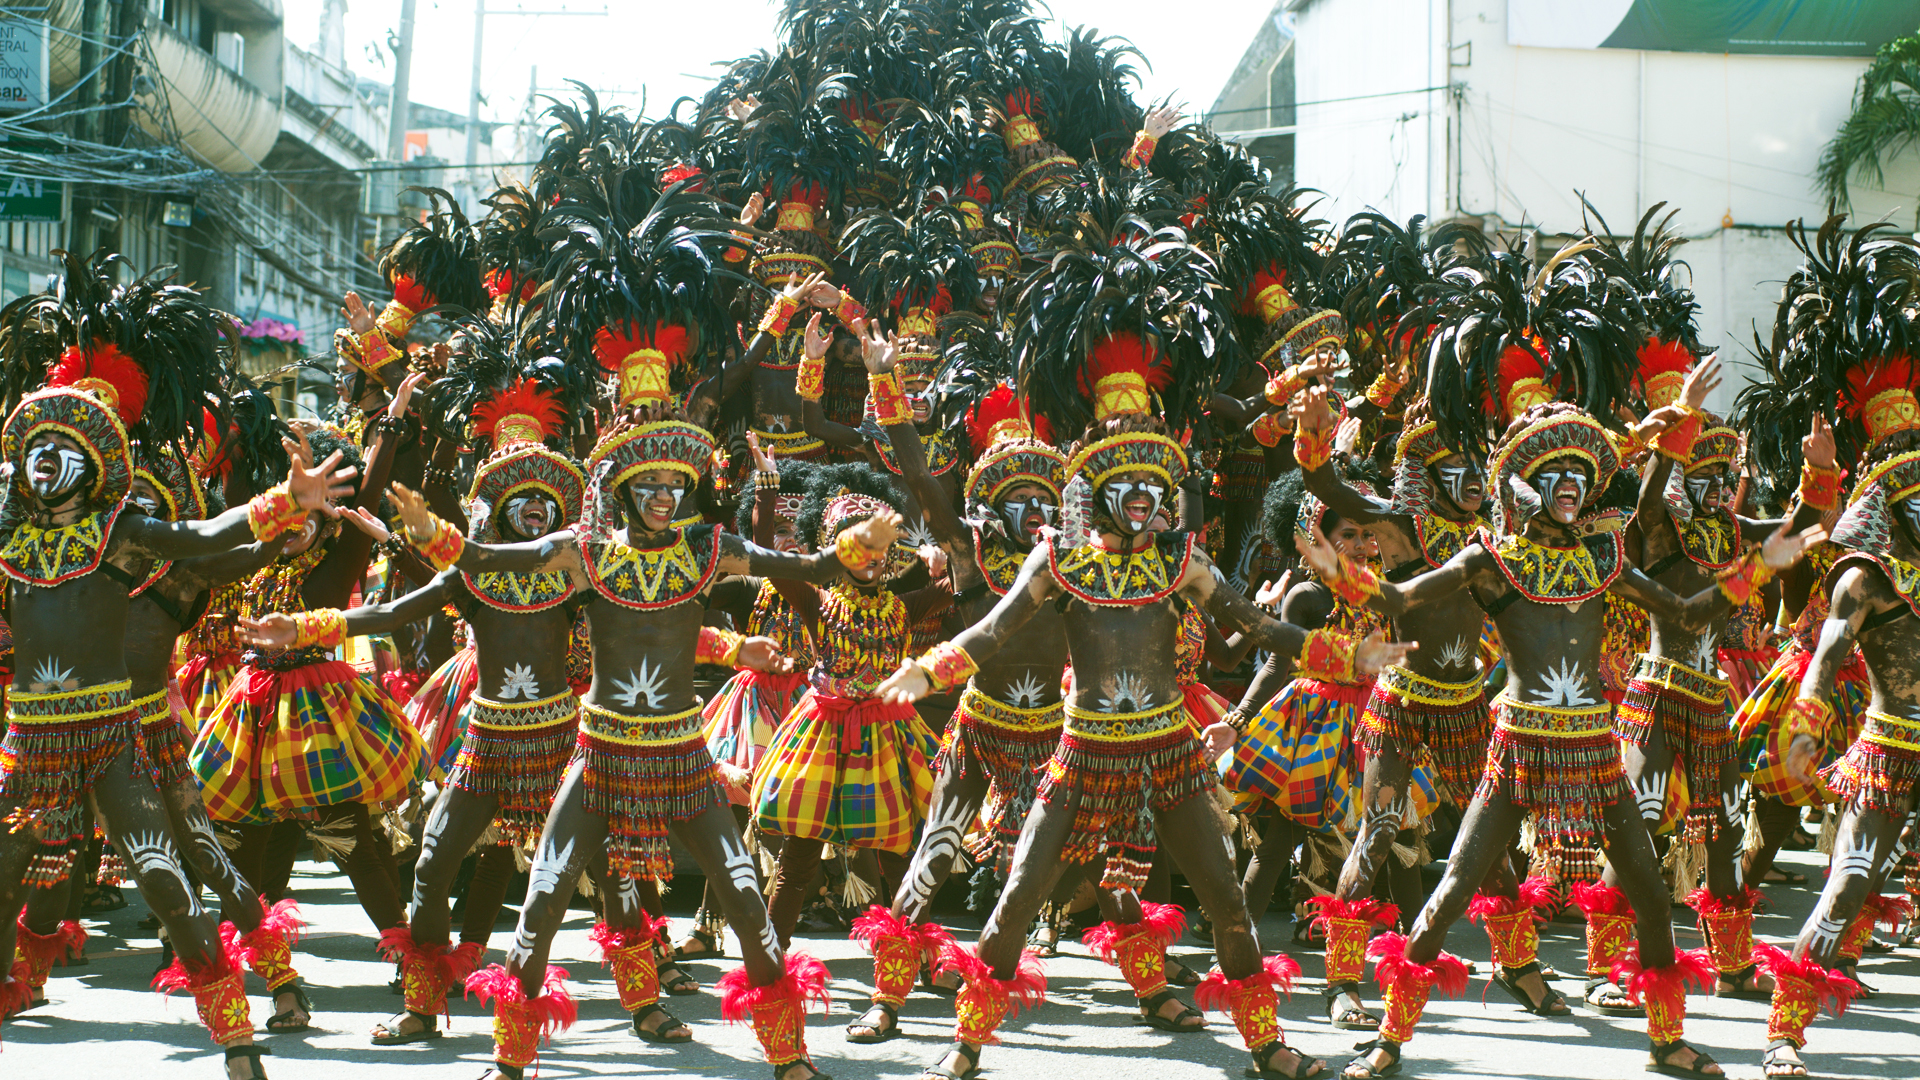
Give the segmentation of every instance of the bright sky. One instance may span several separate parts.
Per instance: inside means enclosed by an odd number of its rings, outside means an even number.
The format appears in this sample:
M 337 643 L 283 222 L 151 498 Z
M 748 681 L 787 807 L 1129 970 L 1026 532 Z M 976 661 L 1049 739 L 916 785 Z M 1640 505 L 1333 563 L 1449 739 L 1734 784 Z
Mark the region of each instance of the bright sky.
M 604 100 L 635 108 L 644 92 L 649 113 L 658 113 L 679 96 L 702 94 L 716 62 L 773 45 L 778 0 L 480 0 L 488 6 L 485 37 L 482 119 L 509 120 L 521 115 L 534 67 L 543 93 L 570 90 L 562 80 L 573 77 L 592 85 Z M 1087 25 L 1132 40 L 1154 65 L 1137 96 L 1145 102 L 1168 94 L 1194 111 L 1209 106 L 1273 5 L 1271 0 L 1056 0 L 1049 5 L 1056 18 L 1068 26 Z M 416 35 L 410 98 L 464 115 L 470 86 L 475 4 L 472 0 L 416 0 Z M 391 55 L 382 44 L 399 19 L 401 0 L 348 0 L 346 47 L 348 66 L 373 78 L 391 80 Z M 316 43 L 323 0 L 284 0 L 286 39 L 309 49 Z M 545 13 L 564 10 L 607 14 L 562 16 Z

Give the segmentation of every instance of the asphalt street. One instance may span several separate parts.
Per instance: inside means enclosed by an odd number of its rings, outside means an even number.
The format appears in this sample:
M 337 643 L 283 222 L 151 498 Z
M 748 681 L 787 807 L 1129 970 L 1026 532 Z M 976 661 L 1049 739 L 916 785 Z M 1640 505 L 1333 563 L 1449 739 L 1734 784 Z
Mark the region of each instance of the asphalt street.
M 48 1006 L 0 1024 L 0 1078 L 115 1077 L 216 1080 L 224 1071 L 186 996 L 163 999 L 146 988 L 159 956 L 155 938 L 135 926 L 147 910 L 130 888 L 130 906 L 89 922 L 88 966 L 54 969 Z M 343 876 L 326 866 L 301 862 L 292 884 L 312 926 L 295 954 L 316 1006 L 314 1031 L 264 1037 L 272 1080 L 409 1080 L 478 1077 L 490 1059 L 490 1021 L 474 1002 L 453 999 L 451 1025 L 441 1040 L 393 1048 L 370 1046 L 368 1029 L 400 1007 L 386 987 L 394 972 L 374 954 L 372 933 Z M 1228 1019 L 1216 1016 L 1204 1034 L 1163 1034 L 1132 1022 L 1133 1002 L 1117 973 L 1073 942 L 1048 966 L 1049 1000 L 1043 1008 L 1010 1020 L 984 1062 L 983 1077 L 1091 1080 L 1118 1076 L 1179 1080 L 1238 1078 L 1248 1060 Z M 1643 1021 L 1603 1018 L 1577 1007 L 1573 1018 L 1550 1020 L 1527 1016 L 1486 981 L 1487 941 L 1480 928 L 1463 923 L 1453 929 L 1447 948 L 1479 965 L 1463 999 L 1433 1001 L 1401 1075 L 1439 1078 L 1502 1077 L 1608 1080 L 1644 1075 L 1646 1044 Z M 580 1021 L 543 1052 L 536 1071 L 541 1080 L 604 1076 L 760 1078 L 769 1074 L 749 1029 L 722 1023 L 712 993 L 667 999 L 672 1010 L 694 1027 L 696 1043 L 679 1047 L 645 1046 L 630 1034 L 607 973 L 588 957 L 589 912 L 572 912 L 552 952 L 571 977 Z M 905 1037 L 872 1047 L 847 1044 L 843 1027 L 864 1008 L 872 962 L 845 938 L 796 938 L 796 945 L 826 961 L 834 979 L 832 1014 L 809 1016 L 808 1043 L 818 1065 L 841 1080 L 909 1078 L 940 1055 L 952 1029 L 952 1000 L 921 993 L 910 999 L 901 1017 Z M 1807 1053 L 1815 1075 L 1839 1079 L 1920 1076 L 1920 1035 L 1911 1012 L 1920 998 L 1920 954 L 1902 950 L 1868 957 L 1860 971 L 1879 996 L 1856 1004 L 1842 1021 L 1818 1020 Z M 1690 997 L 1687 1037 L 1722 1061 L 1731 1077 L 1759 1078 L 1766 1003 Z M 1331 1076 L 1359 1035 L 1332 1030 L 1320 1016 L 1321 956 L 1295 953 L 1306 975 L 1280 1013 L 1290 1043 L 1329 1062 Z M 1811 889 L 1767 886 L 1770 908 L 1756 920 L 1756 936 L 1782 945 L 1797 931 L 1815 899 Z M 1579 972 L 1584 942 L 1578 921 L 1557 921 L 1543 928 L 1542 956 L 1561 972 Z M 1783 852 L 1782 862 L 1822 881 L 1825 856 Z M 1189 937 L 1172 951 L 1200 971 L 1212 960 L 1203 943 Z M 1676 911 L 1681 946 L 1700 946 L 1690 911 Z M 669 893 L 669 911 L 688 912 L 698 898 L 691 886 Z M 271 1012 L 261 983 L 249 980 L 256 1026 Z M 489 963 L 511 936 L 508 911 L 496 927 Z M 690 966 L 708 987 L 728 966 L 724 962 Z M 959 919 L 950 926 L 965 941 L 977 933 L 978 920 Z M 1281 919 L 1270 915 L 1263 923 L 1267 939 L 1285 940 Z M 1563 977 L 1555 987 L 1577 1003 L 1580 982 Z M 683 915 L 674 919 L 677 937 L 691 924 Z

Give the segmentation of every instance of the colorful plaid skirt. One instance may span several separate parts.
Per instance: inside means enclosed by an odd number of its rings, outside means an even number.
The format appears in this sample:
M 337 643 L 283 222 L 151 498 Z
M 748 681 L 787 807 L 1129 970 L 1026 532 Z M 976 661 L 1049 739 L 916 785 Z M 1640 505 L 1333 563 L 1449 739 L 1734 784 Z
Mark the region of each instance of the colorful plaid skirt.
M 772 741 L 775 733 L 809 683 L 806 671 L 781 674 L 744 670 L 737 672 L 703 708 L 703 735 L 713 760 L 751 774 Z
M 191 733 L 186 730 L 179 702 L 171 688 L 137 698 L 130 704 L 138 716 L 138 738 L 155 788 L 164 789 L 196 781 L 188 764 L 188 748 L 191 743 Z
M 757 826 L 763 832 L 823 841 L 845 847 L 866 848 L 904 854 L 914 849 L 916 831 L 927 811 L 933 787 L 932 762 L 938 753 L 939 740 L 911 705 L 895 705 L 871 698 L 847 698 L 810 688 L 776 732 L 753 777 L 752 800 Z
M 425 680 L 404 707 L 407 720 L 420 735 L 425 745 L 430 779 L 441 780 L 449 773 L 460 753 L 467 720 L 467 705 L 478 683 L 475 647 L 468 646 L 458 651 Z
M 425 746 L 386 690 L 345 662 L 328 659 L 283 670 L 246 666 L 233 682 L 219 708 L 203 728 L 190 753 L 191 766 L 200 780 L 209 815 L 218 822 L 260 824 L 329 806 L 356 802 L 376 806 L 399 800 L 426 773 Z
M 991 783 L 981 816 L 986 825 L 982 841 L 969 850 L 976 861 L 1009 858 L 1037 794 L 1040 772 L 1058 746 L 1065 717 L 1064 703 L 1058 702 L 1036 708 L 1024 708 L 1005 703 L 981 691 L 970 680 L 945 731 L 934 770 L 966 778 L 976 764 Z
M 1136 714 L 1089 712 L 1068 706 L 1060 741 L 1041 778 L 1035 795 L 1052 806 L 1072 806 L 1075 817 L 1060 859 L 1072 865 L 1106 857 L 1102 885 L 1108 888 L 1137 890 L 1144 884 L 1156 844 L 1150 811 L 1164 811 L 1211 790 L 1217 781 L 1200 742 L 1189 729 L 1182 700 Z
M 1841 667 L 1828 703 L 1834 708 L 1834 720 L 1822 734 L 1816 761 L 1817 770 L 1811 785 L 1796 779 L 1786 767 L 1787 750 L 1779 722 L 1798 696 L 1801 682 L 1812 661 L 1811 652 L 1790 645 L 1737 710 L 1733 722 L 1742 769 L 1757 794 L 1778 799 L 1792 806 L 1827 805 L 1841 800 L 1825 778 L 1825 769 L 1846 753 L 1860 731 L 1870 694 L 1864 662 L 1857 649 Z
M 494 702 L 474 694 L 464 711 L 468 719 L 456 759 L 446 778 L 447 787 L 499 800 L 494 821 L 505 844 L 527 845 L 538 839 L 577 741 L 579 704 L 570 688 L 542 701 L 519 703 Z
M 131 704 L 130 681 L 124 681 L 49 694 L 10 693 L 8 701 L 8 724 L 0 743 L 0 800 L 24 812 L 34 824 L 40 846 L 30 861 L 26 880 L 36 887 L 51 887 L 66 878 L 71 860 L 68 844 L 82 837 L 86 796 L 120 752 L 131 744 L 136 750 L 136 768 L 142 767 L 135 732 L 139 722 Z
M 701 733 L 699 707 L 663 716 L 628 716 L 582 702 L 575 758 L 583 762 L 584 808 L 608 820 L 607 852 L 611 872 L 663 882 L 672 878 L 673 860 L 668 841 L 668 826 L 727 803 Z
M 1604 834 L 1603 809 L 1630 794 L 1612 721 L 1613 706 L 1608 703 L 1570 708 L 1520 704 L 1502 692 L 1491 704 L 1495 727 L 1477 797 L 1493 798 L 1504 788 L 1514 804 L 1535 812 L 1536 834 L 1547 848 L 1594 850 Z
M 1480 678 L 1453 685 L 1429 679 L 1401 666 L 1391 666 L 1380 671 L 1359 719 L 1354 741 L 1370 755 L 1397 748 L 1414 763 L 1423 757 L 1443 787 L 1441 793 L 1463 809 L 1477 789 L 1484 767 L 1492 724 Z
M 1736 747 L 1729 719 L 1728 682 L 1667 658 L 1643 654 L 1636 665 L 1614 719 L 1615 731 L 1623 742 L 1646 748 L 1657 725 L 1673 758 L 1665 805 L 1653 831 L 1662 834 L 1672 832 L 1691 813 L 1706 828 L 1720 803 L 1719 774 L 1722 766 L 1735 758 Z
M 1369 690 L 1366 686 L 1296 677 L 1249 722 L 1236 741 L 1221 777 L 1226 787 L 1236 794 L 1236 809 L 1248 813 L 1264 802 L 1272 805 L 1279 813 L 1311 829 L 1328 830 L 1346 827 L 1354 810 L 1354 775 L 1350 736 Z
M 1861 730 L 1843 756 L 1821 772 L 1824 780 L 1843 801 L 1857 798 L 1864 807 L 1896 815 L 1909 813 L 1920 779 L 1920 722 L 1871 710 L 1866 711 Z
M 199 655 L 191 658 L 177 670 L 176 677 L 190 717 L 190 725 L 196 735 L 214 715 L 232 682 L 244 667 L 240 652 L 232 651 L 211 655 Z

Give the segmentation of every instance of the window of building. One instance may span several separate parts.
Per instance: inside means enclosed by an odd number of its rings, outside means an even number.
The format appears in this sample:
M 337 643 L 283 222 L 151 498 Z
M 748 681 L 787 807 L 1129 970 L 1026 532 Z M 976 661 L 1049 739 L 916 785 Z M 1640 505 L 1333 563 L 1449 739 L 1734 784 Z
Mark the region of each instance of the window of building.
M 1282 54 L 1270 70 L 1268 78 L 1268 127 L 1292 126 L 1297 123 L 1295 87 L 1295 41 L 1290 40 L 1284 47 Z

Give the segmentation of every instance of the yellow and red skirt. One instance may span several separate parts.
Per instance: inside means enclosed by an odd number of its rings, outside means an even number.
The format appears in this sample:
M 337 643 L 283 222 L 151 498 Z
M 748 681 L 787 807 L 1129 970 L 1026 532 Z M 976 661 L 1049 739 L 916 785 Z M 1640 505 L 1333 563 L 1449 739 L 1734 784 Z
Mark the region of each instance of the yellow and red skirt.
M 196 780 L 188 764 L 188 751 L 191 739 L 172 689 L 164 689 L 133 700 L 131 705 L 138 717 L 137 730 L 141 749 L 155 787 L 162 790 Z
M 1303 677 L 1292 680 L 1249 722 L 1238 737 L 1222 778 L 1226 787 L 1236 793 L 1236 810 L 1250 810 L 1265 802 L 1290 819 L 1314 830 L 1343 828 L 1353 811 L 1354 776 L 1350 737 L 1369 691 L 1365 685 L 1341 683 Z
M 425 745 L 430 779 L 441 780 L 450 772 L 461 752 L 468 704 L 478 684 L 476 649 L 470 645 L 459 650 L 422 683 L 405 706 L 406 719 L 421 736 Z
M 1717 649 L 1717 657 L 1720 667 L 1727 676 L 1733 702 L 1745 701 L 1756 689 L 1760 681 L 1779 657 L 1780 652 L 1777 648 L 1767 647 L 1756 649 L 1723 648 Z
M 189 755 L 193 770 L 200 780 L 209 815 L 216 821 L 259 824 L 346 802 L 379 805 L 399 800 L 426 772 L 425 745 L 386 690 L 344 661 L 323 659 L 283 669 L 247 665 L 233 682 L 219 708 L 203 728 Z
M 752 774 L 780 726 L 808 685 L 808 672 L 775 673 L 744 670 L 738 671 L 703 708 L 703 735 L 713 760 Z
M 1859 734 L 1841 758 L 1822 771 L 1822 778 L 1843 801 L 1857 798 L 1864 807 L 1896 815 L 1909 813 L 1920 776 L 1920 722 L 1868 709 Z
M 1477 677 L 1462 683 L 1446 683 L 1427 678 L 1397 664 L 1380 671 L 1358 721 L 1354 742 L 1368 754 L 1377 754 L 1396 747 L 1412 761 L 1424 746 L 1430 766 L 1455 804 L 1464 808 L 1477 788 L 1484 768 L 1492 724 L 1481 680 Z
M 1840 668 L 1829 702 L 1834 711 L 1833 720 L 1822 734 L 1816 773 L 1811 785 L 1799 781 L 1786 766 L 1787 745 L 1783 745 L 1781 720 L 1799 695 L 1800 684 L 1812 661 L 1812 653 L 1795 645 L 1787 649 L 1738 708 L 1733 721 L 1743 771 L 1757 794 L 1802 807 L 1835 803 L 1841 799 L 1825 778 L 1825 769 L 1846 753 L 1860 731 L 1870 694 L 1864 661 L 1856 649 Z
M 1204 683 L 1195 682 L 1179 684 L 1185 707 L 1187 721 L 1192 732 L 1197 736 L 1201 735 L 1208 727 L 1225 720 L 1234 707 L 1234 703 Z
M 760 831 L 858 848 L 906 854 L 914 849 L 916 829 L 926 813 L 933 787 L 932 762 L 939 751 L 939 740 L 912 706 L 891 704 L 872 698 L 850 698 L 824 693 L 816 686 L 803 695 L 776 734 L 754 772 L 751 800 Z
M 1041 777 L 1035 796 L 1051 805 L 1073 805 L 1075 817 L 1060 859 L 1071 865 L 1106 857 L 1102 885 L 1109 888 L 1137 890 L 1144 884 L 1156 844 L 1148 810 L 1164 811 L 1211 790 L 1217 779 L 1201 745 L 1188 726 L 1183 700 L 1137 713 L 1088 712 L 1068 705 L 1060 740 Z
M 48 888 L 66 879 L 71 865 L 70 843 L 82 837 L 83 811 L 91 789 L 122 750 L 132 745 L 136 752 L 135 768 L 141 768 L 136 737 L 137 715 L 132 706 L 129 680 L 55 693 L 12 692 L 8 695 L 6 732 L 0 739 L 0 799 L 18 808 L 33 822 L 40 844 L 26 871 L 27 884 Z
M 1673 758 L 1667 801 L 1655 832 L 1670 832 L 1688 815 L 1704 816 L 1720 805 L 1720 769 L 1737 754 L 1729 718 L 1727 681 L 1665 657 L 1642 655 L 1637 662 L 1613 724 L 1621 741 L 1644 748 L 1649 745 L 1656 727 Z
M 668 841 L 668 826 L 727 803 L 712 757 L 708 754 L 700 726 L 700 710 L 697 706 L 674 714 L 654 716 L 625 715 L 582 702 L 575 758 L 583 762 L 584 805 L 589 812 L 608 818 L 607 852 L 611 873 L 665 882 L 672 878 L 673 860 Z
M 446 777 L 447 787 L 498 800 L 494 821 L 504 843 L 522 846 L 538 839 L 577 741 L 579 704 L 570 688 L 544 700 L 522 703 L 495 702 L 473 694 L 466 709 L 468 719 L 456 758 Z
M 1010 855 L 1037 795 L 1040 773 L 1059 744 L 1066 711 L 1062 701 L 1035 708 L 1016 707 L 984 693 L 970 680 L 946 729 L 935 764 L 935 773 L 951 772 L 964 779 L 976 763 L 991 783 L 982 817 L 986 825 L 983 842 L 970 851 L 976 862 Z
M 1491 702 L 1495 726 L 1478 795 L 1492 799 L 1504 786 L 1513 804 L 1535 812 L 1537 834 L 1550 849 L 1596 850 L 1604 833 L 1603 809 L 1630 794 L 1612 719 L 1613 706 L 1609 703 L 1567 708 L 1518 703 L 1504 691 Z
M 196 735 L 214 715 L 232 682 L 244 668 L 241 653 L 237 650 L 194 656 L 176 670 L 176 677 Z

